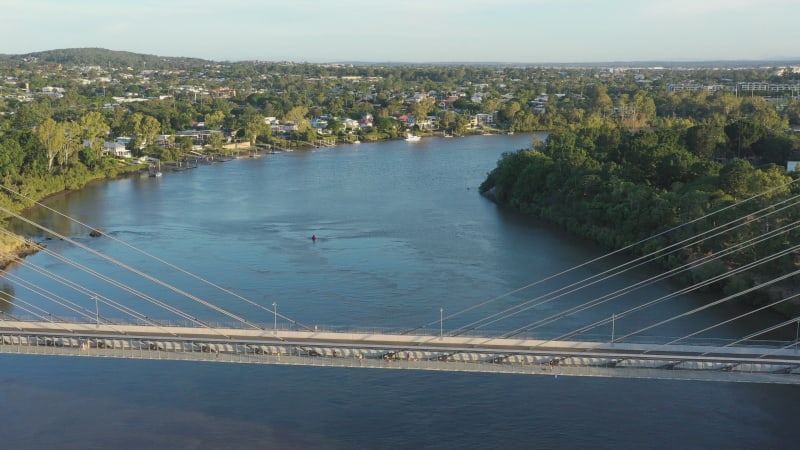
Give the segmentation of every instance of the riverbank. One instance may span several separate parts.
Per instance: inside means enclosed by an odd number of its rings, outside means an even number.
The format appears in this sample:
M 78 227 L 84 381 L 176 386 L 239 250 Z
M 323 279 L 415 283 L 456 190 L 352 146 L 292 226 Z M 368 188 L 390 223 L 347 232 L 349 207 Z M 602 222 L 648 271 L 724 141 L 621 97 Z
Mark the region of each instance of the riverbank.
M 7 209 L 14 213 L 21 213 L 36 206 L 38 203 L 60 197 L 76 190 L 80 190 L 93 183 L 122 178 L 138 173 L 145 166 L 141 165 L 118 166 L 112 169 L 96 173 L 88 177 L 80 186 L 71 188 L 63 188 L 56 190 L 51 190 L 44 188 L 26 193 L 24 179 L 19 191 L 24 192 L 17 198 L 9 197 L 11 201 Z M 4 270 L 14 265 L 21 259 L 34 254 L 44 248 L 44 244 L 36 242 L 23 236 L 19 236 L 12 233 L 6 228 L 4 233 L 0 238 L 0 270 Z M 39 183 L 42 187 L 47 185 Z
M 40 244 L 28 239 L 17 236 L 6 235 L 0 238 L 0 270 L 4 270 L 18 263 L 20 259 L 36 253 L 44 248 L 44 244 Z

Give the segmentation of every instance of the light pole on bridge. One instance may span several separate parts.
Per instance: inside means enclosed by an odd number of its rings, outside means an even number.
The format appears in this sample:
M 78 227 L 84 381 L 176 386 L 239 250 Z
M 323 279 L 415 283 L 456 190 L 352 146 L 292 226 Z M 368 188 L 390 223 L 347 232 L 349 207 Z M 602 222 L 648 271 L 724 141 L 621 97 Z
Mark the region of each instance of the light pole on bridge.
M 91 297 L 95 300 L 96 308 L 96 327 L 99 328 L 99 306 L 98 297 L 95 295 Z
M 272 307 L 273 305 L 274 315 L 274 334 L 277 335 L 277 303 L 275 302 L 273 302 Z
M 611 344 L 613 344 L 615 339 L 615 313 L 612 313 L 612 323 L 611 340 Z
M 444 337 L 443 336 L 443 307 L 440 307 L 440 338 Z
M 800 318 L 798 318 L 797 322 L 796 331 L 795 348 L 795 352 L 797 352 L 798 346 L 798 342 L 800 339 Z

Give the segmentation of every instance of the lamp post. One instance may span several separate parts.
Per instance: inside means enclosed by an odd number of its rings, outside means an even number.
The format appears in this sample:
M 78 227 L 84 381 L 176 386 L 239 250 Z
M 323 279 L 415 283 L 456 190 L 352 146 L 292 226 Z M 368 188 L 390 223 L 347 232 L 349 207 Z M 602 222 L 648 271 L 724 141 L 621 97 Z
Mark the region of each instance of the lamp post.
M 613 345 L 615 338 L 615 313 L 612 313 L 612 325 L 611 342 Z
M 798 340 L 800 340 L 800 318 L 799 318 L 796 323 L 797 323 L 796 330 L 795 348 L 795 352 L 797 352 L 798 346 Z
M 273 302 L 272 307 L 273 305 L 274 315 L 274 334 L 277 335 L 277 303 L 275 302 Z
M 440 307 L 440 338 L 444 337 L 443 336 L 443 307 Z

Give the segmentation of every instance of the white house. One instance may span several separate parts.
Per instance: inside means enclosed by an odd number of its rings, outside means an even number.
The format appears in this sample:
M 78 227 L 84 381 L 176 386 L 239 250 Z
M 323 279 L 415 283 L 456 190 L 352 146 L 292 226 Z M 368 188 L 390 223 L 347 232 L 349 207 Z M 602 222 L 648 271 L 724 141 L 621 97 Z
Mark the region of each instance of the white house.
M 103 148 L 103 154 L 110 154 L 116 157 L 123 158 L 131 158 L 132 156 L 131 151 L 127 149 L 124 144 L 117 142 L 105 142 Z
M 356 120 L 349 118 L 344 118 L 340 120 L 342 121 L 341 122 L 345 127 L 347 129 L 354 129 L 359 128 L 359 124 Z

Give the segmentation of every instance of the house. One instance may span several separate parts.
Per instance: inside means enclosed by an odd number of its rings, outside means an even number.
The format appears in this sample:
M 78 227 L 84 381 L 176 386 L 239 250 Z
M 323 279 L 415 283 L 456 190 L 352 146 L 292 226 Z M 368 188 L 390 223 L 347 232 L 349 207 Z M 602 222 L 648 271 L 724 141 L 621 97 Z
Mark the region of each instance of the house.
M 425 99 L 429 97 L 426 93 L 416 92 L 408 99 L 409 104 L 410 103 L 419 103 L 423 101 Z
M 479 113 L 470 117 L 470 126 L 475 127 L 481 126 L 490 125 L 494 123 L 494 115 L 485 113 Z
M 312 127 L 318 130 L 325 129 L 328 125 L 328 121 L 322 118 L 316 118 L 316 117 L 312 119 L 310 123 Z
M 433 130 L 437 129 L 437 116 L 429 116 L 422 119 L 417 120 L 416 125 L 422 130 Z
M 355 120 L 350 118 L 345 118 L 341 119 L 342 124 L 344 125 L 346 129 L 355 129 L 359 127 L 359 123 Z
M 131 151 L 126 148 L 125 145 L 119 142 L 105 142 L 103 146 L 103 154 L 108 154 L 120 158 L 131 158 L 132 156 Z
M 439 102 L 438 106 L 441 108 L 445 109 L 449 107 L 452 107 L 452 104 L 459 99 L 459 98 L 460 97 L 451 95 L 446 99 Z

